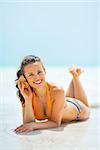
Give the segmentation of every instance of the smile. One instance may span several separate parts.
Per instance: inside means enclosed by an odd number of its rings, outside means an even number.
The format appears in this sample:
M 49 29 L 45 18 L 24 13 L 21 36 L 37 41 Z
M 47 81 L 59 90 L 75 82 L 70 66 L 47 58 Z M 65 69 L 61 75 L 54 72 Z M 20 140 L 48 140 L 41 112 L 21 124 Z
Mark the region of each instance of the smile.
M 34 82 L 34 83 L 38 85 L 41 84 L 42 80 L 38 80 Z

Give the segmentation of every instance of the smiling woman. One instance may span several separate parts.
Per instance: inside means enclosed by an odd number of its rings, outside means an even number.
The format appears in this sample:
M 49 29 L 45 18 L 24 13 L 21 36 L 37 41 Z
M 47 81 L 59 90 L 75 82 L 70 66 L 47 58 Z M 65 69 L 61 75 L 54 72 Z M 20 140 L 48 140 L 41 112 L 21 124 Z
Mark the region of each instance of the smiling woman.
M 83 120 L 88 118 L 89 116 L 89 106 L 88 101 L 82 86 L 78 78 L 82 72 L 80 68 L 71 67 L 70 70 L 71 75 L 72 73 L 73 79 L 70 84 L 66 94 L 65 93 L 62 87 L 58 87 L 57 85 L 52 83 L 48 83 L 45 79 L 46 71 L 39 57 L 32 55 L 27 55 L 22 61 L 20 68 L 17 73 L 16 87 L 18 88 L 18 95 L 20 100 L 22 104 L 23 116 L 23 125 L 17 127 L 14 131 L 18 133 L 22 132 L 31 131 L 38 129 L 52 128 L 59 127 L 63 122 L 67 122 L 75 120 Z

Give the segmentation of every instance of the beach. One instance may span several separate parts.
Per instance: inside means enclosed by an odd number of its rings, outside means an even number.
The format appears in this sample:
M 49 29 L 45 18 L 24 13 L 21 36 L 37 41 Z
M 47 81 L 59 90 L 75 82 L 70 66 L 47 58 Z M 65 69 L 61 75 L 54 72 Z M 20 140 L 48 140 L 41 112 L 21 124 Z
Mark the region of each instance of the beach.
M 89 68 L 84 67 L 84 72 L 80 77 L 80 79 L 88 97 L 91 108 L 90 118 L 88 120 L 79 122 L 70 123 L 66 123 L 62 124 L 59 128 L 50 129 L 38 130 L 28 133 L 16 134 L 13 130 L 22 123 L 22 113 L 20 101 L 16 95 L 15 81 L 16 77 L 16 68 L 1 68 L 0 71 L 0 146 L 1 150 L 13 150 L 11 149 L 18 150 L 38 150 L 42 149 L 47 150 L 51 149 L 52 150 L 84 150 L 99 150 L 100 148 L 99 140 L 100 138 L 100 129 L 99 125 L 100 115 L 100 81 L 99 76 L 100 72 L 100 68 L 95 67 Z M 68 68 L 64 68 L 60 67 L 59 68 L 53 67 L 48 67 L 46 72 L 47 74 L 46 80 L 50 82 L 52 82 L 56 83 L 61 86 L 66 90 L 72 78 L 68 71 Z

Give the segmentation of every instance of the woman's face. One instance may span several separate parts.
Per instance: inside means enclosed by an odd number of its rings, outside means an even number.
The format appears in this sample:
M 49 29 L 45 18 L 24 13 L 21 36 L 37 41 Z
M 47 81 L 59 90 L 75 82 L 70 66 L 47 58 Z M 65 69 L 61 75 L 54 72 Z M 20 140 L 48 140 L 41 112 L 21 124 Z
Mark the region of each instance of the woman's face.
M 30 86 L 36 89 L 37 88 L 41 87 L 44 83 L 45 81 L 45 71 L 42 66 L 40 62 L 37 62 L 29 64 L 28 65 L 24 67 L 24 74 Z

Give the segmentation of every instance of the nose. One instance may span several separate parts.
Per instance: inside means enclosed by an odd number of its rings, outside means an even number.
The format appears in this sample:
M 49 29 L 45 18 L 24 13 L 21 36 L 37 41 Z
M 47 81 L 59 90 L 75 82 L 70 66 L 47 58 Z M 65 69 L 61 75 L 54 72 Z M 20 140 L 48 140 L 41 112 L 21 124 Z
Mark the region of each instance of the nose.
M 34 79 L 36 80 L 40 80 L 38 79 L 40 78 L 38 74 L 36 74 L 35 76 L 34 74 Z

